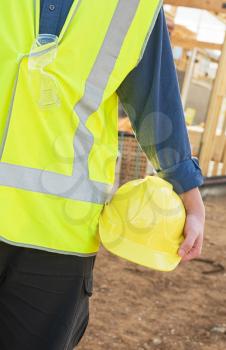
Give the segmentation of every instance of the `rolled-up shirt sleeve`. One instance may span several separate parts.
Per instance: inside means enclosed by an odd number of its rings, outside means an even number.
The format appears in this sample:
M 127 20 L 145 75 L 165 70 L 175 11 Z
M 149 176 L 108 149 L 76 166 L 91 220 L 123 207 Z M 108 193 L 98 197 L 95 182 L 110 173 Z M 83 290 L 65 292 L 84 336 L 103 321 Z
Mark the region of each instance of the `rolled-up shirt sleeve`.
M 171 183 L 178 194 L 199 186 L 203 183 L 203 178 L 197 158 L 192 157 L 190 145 L 184 115 L 177 78 L 167 26 L 163 9 L 161 9 L 152 32 L 148 40 L 143 56 L 138 64 L 122 83 L 118 89 L 117 93 L 125 111 L 129 117 L 136 137 L 141 147 L 148 157 L 159 176 Z

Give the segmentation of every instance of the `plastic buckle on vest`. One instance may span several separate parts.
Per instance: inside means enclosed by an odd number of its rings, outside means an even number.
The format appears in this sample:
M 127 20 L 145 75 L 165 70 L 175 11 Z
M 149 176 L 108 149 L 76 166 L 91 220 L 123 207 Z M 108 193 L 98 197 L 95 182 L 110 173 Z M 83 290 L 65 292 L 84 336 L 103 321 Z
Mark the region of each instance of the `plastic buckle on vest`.
M 52 74 L 46 71 L 46 68 L 52 63 L 53 63 L 58 51 L 58 37 L 54 35 L 50 34 L 40 34 L 36 39 L 33 44 L 29 56 L 28 61 L 28 65 L 29 81 L 31 86 L 31 90 L 34 97 L 37 103 L 40 108 L 48 108 L 55 107 L 60 105 L 59 86 L 56 77 Z

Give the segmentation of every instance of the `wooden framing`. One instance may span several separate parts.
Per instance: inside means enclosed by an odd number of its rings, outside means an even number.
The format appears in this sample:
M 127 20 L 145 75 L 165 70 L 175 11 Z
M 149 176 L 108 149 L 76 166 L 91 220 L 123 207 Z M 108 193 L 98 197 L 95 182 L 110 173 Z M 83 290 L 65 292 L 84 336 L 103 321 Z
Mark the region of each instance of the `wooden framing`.
M 196 58 L 197 54 L 197 48 L 194 48 L 192 51 L 191 55 L 186 68 L 184 80 L 181 93 L 181 97 L 183 108 L 185 108 L 186 103 L 189 91 L 189 88 L 191 84 L 194 68 Z
M 188 126 L 188 132 L 189 138 L 191 145 L 192 151 L 192 155 L 197 157 L 199 153 L 201 142 L 203 132 L 203 128 L 198 126 Z
M 221 50 L 223 45 L 218 43 L 210 42 L 203 41 L 197 40 L 197 34 L 182 25 L 178 24 L 177 24 L 173 26 L 175 27 L 171 33 L 171 41 L 173 46 L 178 46 L 186 49 L 191 50 L 195 48 L 200 49 Z
M 203 136 L 201 146 L 199 158 L 200 162 L 204 175 L 208 175 L 209 166 L 211 161 L 215 161 L 213 170 L 213 174 L 218 174 L 219 163 L 224 161 L 226 151 L 225 130 L 225 125 L 226 121 L 224 119 L 224 127 L 222 128 L 220 142 L 217 141 L 217 128 L 224 98 L 226 97 L 226 80 L 225 76 L 226 68 L 226 35 L 224 43 L 217 73 L 213 88 L 211 97 Z M 224 165 L 222 175 L 226 174 Z M 223 116 L 226 118 L 226 115 Z
M 225 146 L 224 153 L 222 161 L 223 162 L 222 173 L 222 174 L 226 174 L 226 144 Z
M 173 46 L 178 46 L 188 50 L 191 50 L 194 54 L 187 66 L 184 85 L 182 91 L 182 101 L 184 106 L 191 78 L 196 50 L 199 49 L 221 50 L 222 53 L 219 62 L 217 74 L 213 86 L 212 93 L 210 99 L 208 112 L 204 129 L 201 133 L 196 130 L 189 130 L 189 134 L 193 152 L 197 156 L 199 157 L 200 163 L 204 176 L 213 176 L 226 175 L 226 112 L 224 116 L 223 126 L 221 131 L 217 130 L 220 117 L 222 117 L 222 108 L 223 102 L 226 97 L 226 35 L 224 44 L 222 44 L 203 42 L 197 40 L 195 33 L 180 25 L 175 25 L 171 35 L 171 41 Z M 209 0 L 205 1 L 197 0 L 166 0 L 165 3 L 177 6 L 184 6 L 203 9 L 218 13 L 222 16 L 226 16 L 226 1 Z
M 184 38 L 177 36 L 172 35 L 172 39 L 171 41 L 173 46 L 178 46 L 187 49 L 192 49 L 196 48 L 201 49 L 220 50 L 222 50 L 222 44 L 214 43 L 209 42 L 199 41 L 195 39 Z
M 218 0 L 165 0 L 165 3 L 168 4 L 175 6 L 180 6 L 196 8 L 200 9 L 204 9 L 208 11 L 226 13 L 226 1 Z

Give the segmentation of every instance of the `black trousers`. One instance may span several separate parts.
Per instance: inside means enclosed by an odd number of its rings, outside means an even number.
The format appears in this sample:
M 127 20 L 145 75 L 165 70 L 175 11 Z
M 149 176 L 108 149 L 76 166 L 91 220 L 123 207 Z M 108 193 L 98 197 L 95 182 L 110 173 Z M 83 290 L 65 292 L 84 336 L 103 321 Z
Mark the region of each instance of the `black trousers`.
M 80 257 L 47 252 L 39 250 L 17 247 L 0 242 L 0 350 L 72 350 L 78 343 L 82 337 L 88 324 L 89 314 L 89 298 L 92 294 L 93 269 L 95 257 Z

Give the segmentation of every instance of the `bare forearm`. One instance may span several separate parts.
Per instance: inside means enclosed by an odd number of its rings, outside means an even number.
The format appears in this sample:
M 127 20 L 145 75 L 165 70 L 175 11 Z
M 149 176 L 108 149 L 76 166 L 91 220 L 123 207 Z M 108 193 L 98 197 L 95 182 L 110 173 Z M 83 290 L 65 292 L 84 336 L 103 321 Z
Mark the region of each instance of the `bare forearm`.
M 180 248 L 178 253 L 182 258 L 183 261 L 191 260 L 197 257 L 201 254 L 203 243 L 204 232 L 205 220 L 205 209 L 200 192 L 198 188 L 195 188 L 191 190 L 183 193 L 180 196 L 182 200 L 185 207 L 187 218 L 186 216 L 186 221 L 184 229 L 184 235 L 185 239 Z
M 198 216 L 199 214 L 200 219 L 204 224 L 205 220 L 205 209 L 200 192 L 198 188 L 197 187 L 181 194 L 180 195 L 181 198 L 185 207 L 187 214 L 196 213 Z

